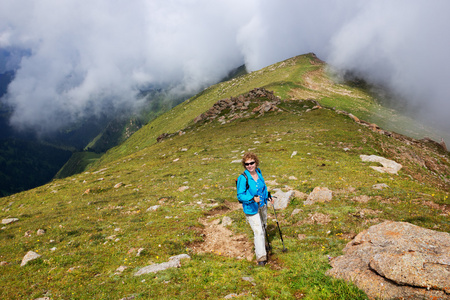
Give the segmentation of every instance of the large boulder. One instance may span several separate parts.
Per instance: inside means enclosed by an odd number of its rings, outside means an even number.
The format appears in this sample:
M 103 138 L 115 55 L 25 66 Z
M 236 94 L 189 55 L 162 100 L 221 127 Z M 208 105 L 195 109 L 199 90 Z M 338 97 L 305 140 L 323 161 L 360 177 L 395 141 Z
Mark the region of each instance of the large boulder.
M 353 241 L 349 242 L 343 250 L 345 254 L 331 260 L 330 263 L 333 268 L 326 273 L 331 276 L 353 282 L 367 294 L 371 299 L 391 299 L 395 298 L 408 299 L 450 299 L 450 234 L 445 232 L 439 232 L 402 222 L 387 221 L 373 226 L 357 235 Z

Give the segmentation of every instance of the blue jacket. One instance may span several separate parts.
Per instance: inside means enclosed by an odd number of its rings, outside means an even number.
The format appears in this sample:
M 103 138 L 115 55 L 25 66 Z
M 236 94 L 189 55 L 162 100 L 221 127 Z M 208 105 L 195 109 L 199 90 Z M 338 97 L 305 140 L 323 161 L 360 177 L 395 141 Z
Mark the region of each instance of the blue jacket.
M 253 199 L 253 197 L 259 195 L 261 200 L 259 203 L 259 206 L 263 206 L 267 203 L 268 193 L 266 185 L 263 177 L 259 170 L 256 171 L 259 177 L 258 182 L 255 181 L 247 170 L 245 170 L 246 176 L 247 174 L 249 188 L 246 190 L 246 182 L 247 180 L 244 175 L 240 175 L 237 180 L 237 196 L 238 200 L 242 203 L 244 213 L 249 215 L 253 215 L 258 213 L 258 204 Z

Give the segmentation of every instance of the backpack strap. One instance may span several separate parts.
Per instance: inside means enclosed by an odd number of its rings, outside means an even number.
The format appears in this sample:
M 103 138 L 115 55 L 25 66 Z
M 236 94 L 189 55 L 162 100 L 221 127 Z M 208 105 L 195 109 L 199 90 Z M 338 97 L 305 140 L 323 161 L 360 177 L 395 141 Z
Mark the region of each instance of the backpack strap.
M 245 174 L 245 170 L 242 174 L 246 179 L 246 192 L 249 188 L 248 177 L 246 173 Z M 258 168 L 256 168 L 256 172 L 262 175 L 261 170 Z
M 241 174 L 245 177 L 246 181 L 246 190 L 245 190 L 246 192 L 249 188 L 248 178 L 245 172 L 244 172 Z

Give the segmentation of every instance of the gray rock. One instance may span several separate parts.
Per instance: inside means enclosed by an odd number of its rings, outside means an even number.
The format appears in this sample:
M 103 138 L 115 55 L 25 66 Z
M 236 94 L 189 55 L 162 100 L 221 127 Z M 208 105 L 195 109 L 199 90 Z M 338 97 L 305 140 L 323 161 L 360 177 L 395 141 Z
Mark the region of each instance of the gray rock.
M 119 266 L 116 270 L 114 274 L 115 275 L 119 275 L 123 273 L 127 268 L 126 266 Z
M 309 205 L 313 204 L 317 202 L 327 202 L 332 200 L 332 191 L 325 187 L 315 187 L 313 191 L 308 196 L 306 201 L 304 201 L 304 205 Z
M 371 298 L 384 299 L 400 298 L 405 299 L 423 299 L 427 298 L 450 299 L 450 234 L 445 232 L 439 232 L 402 222 L 387 221 L 373 226 L 357 235 L 343 250 L 345 254 L 331 260 L 332 269 L 326 273 L 331 276 L 353 282 Z
M 275 208 L 276 209 L 284 209 L 288 206 L 291 201 L 291 200 L 294 195 L 294 191 L 290 191 L 286 192 L 286 193 L 279 189 L 274 189 L 275 193 L 275 194 L 271 195 L 273 196 L 273 205 Z
M 379 156 L 373 155 L 368 156 L 366 155 L 360 155 L 360 158 L 365 162 L 377 162 L 383 165 L 383 167 L 375 166 L 370 166 L 370 167 L 379 172 L 384 173 L 397 174 L 397 173 L 402 167 L 402 165 L 396 162 Z
M 387 184 L 383 183 L 379 184 L 376 184 L 372 186 L 373 189 L 382 190 L 386 188 L 390 188 L 389 187 Z
M 33 251 L 29 251 L 23 258 L 21 264 L 21 266 L 25 266 L 28 262 L 36 259 L 42 256 Z
M 7 225 L 7 224 L 11 224 L 11 223 L 19 221 L 19 219 L 17 218 L 7 218 L 2 220 L 2 224 Z
M 155 205 L 150 207 L 145 211 L 149 212 L 150 211 L 155 211 L 161 206 L 159 205 Z
M 256 286 L 256 285 L 255 281 L 253 277 L 242 277 L 242 280 L 249 282 L 253 285 Z
M 176 256 L 170 257 L 168 262 L 164 262 L 159 264 L 153 264 L 142 268 L 133 275 L 135 276 L 139 276 L 144 274 L 153 273 L 157 273 L 157 272 L 165 270 L 169 268 L 177 268 L 181 267 L 181 260 L 184 259 L 190 259 L 190 256 L 186 254 L 181 254 Z

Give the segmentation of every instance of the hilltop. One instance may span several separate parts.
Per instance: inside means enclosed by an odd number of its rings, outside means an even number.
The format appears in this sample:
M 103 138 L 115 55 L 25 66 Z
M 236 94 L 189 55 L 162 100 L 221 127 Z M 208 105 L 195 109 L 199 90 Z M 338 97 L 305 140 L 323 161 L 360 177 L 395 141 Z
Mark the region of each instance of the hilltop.
M 346 244 L 362 231 L 385 220 L 400 221 L 443 232 L 450 232 L 449 214 L 450 162 L 448 152 L 439 144 L 423 137 L 432 132 L 413 127 L 414 121 L 382 105 L 365 89 L 333 81 L 327 71 L 327 65 L 312 54 L 296 57 L 210 87 L 144 126 L 123 143 L 112 149 L 82 173 L 24 192 L 0 199 L 0 219 L 14 220 L 0 230 L 1 294 L 3 299 L 48 297 L 52 299 L 203 299 L 221 299 L 235 295 L 243 299 L 367 299 L 366 294 L 351 283 L 328 276 L 329 259 L 341 255 Z M 261 158 L 261 169 L 272 191 L 293 192 L 289 206 L 277 212 L 288 253 L 283 253 L 273 214 L 269 218 L 269 238 L 274 249 L 269 264 L 262 268 L 256 267 L 252 257 L 252 235 L 236 199 L 235 178 L 243 171 L 239 161 L 244 151 L 255 151 Z M 359 155 L 377 155 L 403 165 L 398 174 L 380 173 L 370 167 L 378 164 L 363 161 Z M 306 198 L 317 186 L 332 191 L 332 201 L 311 204 L 305 203 Z M 169 262 L 182 266 L 135 277 L 145 266 Z M 21 260 L 29 250 L 42 256 L 21 267 Z

